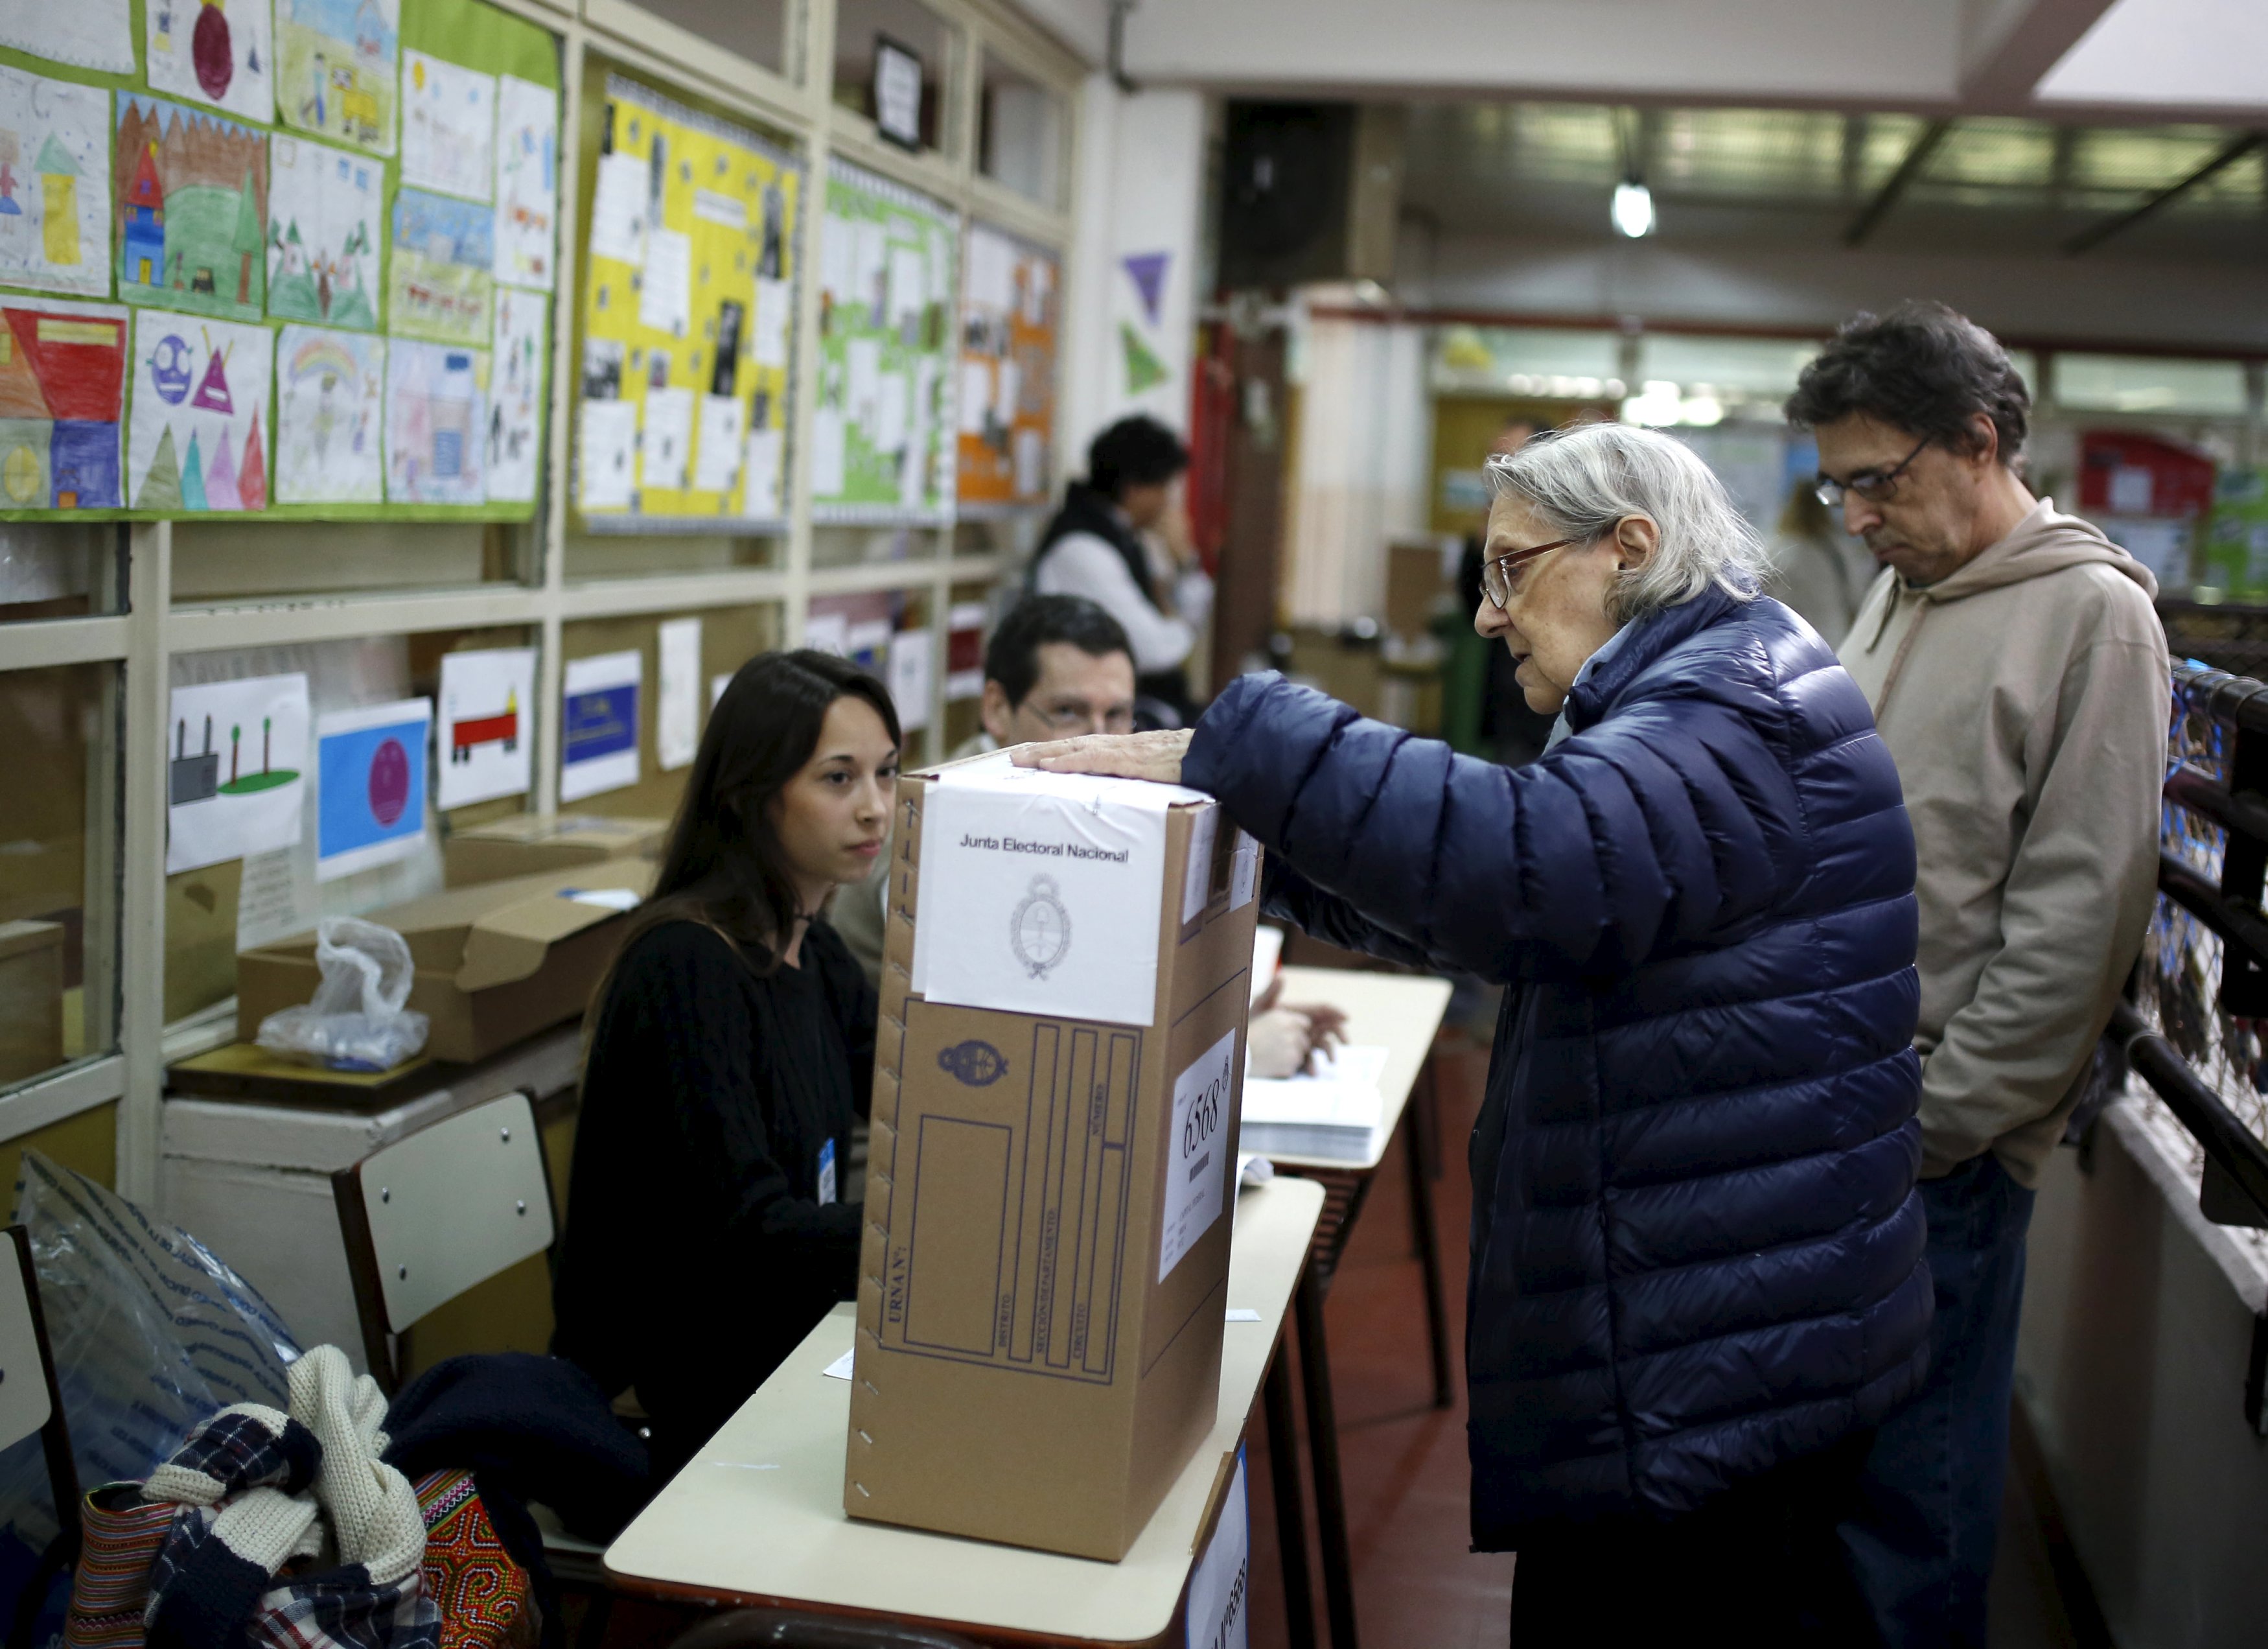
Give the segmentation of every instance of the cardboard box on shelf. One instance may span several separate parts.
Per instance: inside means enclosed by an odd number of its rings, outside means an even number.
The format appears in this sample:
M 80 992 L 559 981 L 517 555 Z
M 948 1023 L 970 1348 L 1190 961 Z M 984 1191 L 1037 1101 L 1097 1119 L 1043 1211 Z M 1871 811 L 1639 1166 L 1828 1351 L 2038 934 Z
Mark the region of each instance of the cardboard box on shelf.
M 1218 1397 L 1259 849 L 1197 792 L 1027 773 L 1009 779 L 992 757 L 899 780 L 844 1496 L 852 1516 L 1112 1561 L 1123 1557 L 1213 1421 Z
M 668 828 L 668 820 L 569 814 L 548 817 L 530 814 L 515 816 L 452 832 L 443 846 L 446 885 L 456 888 L 531 875 L 565 870 L 619 857 L 659 858 Z
M 584 1012 L 628 925 L 624 915 L 650 891 L 656 868 L 644 860 L 615 859 L 584 868 L 457 889 L 365 913 L 365 919 L 400 932 L 409 944 L 416 972 L 407 1006 L 430 1016 L 428 1054 L 438 1060 L 469 1063 Z M 238 1035 L 252 1041 L 268 1014 L 311 1001 L 320 978 L 313 932 L 242 952 L 238 958 Z
M 58 1066 L 63 1060 L 64 927 L 55 921 L 25 920 L 0 923 L 0 1083 L 23 1080 Z

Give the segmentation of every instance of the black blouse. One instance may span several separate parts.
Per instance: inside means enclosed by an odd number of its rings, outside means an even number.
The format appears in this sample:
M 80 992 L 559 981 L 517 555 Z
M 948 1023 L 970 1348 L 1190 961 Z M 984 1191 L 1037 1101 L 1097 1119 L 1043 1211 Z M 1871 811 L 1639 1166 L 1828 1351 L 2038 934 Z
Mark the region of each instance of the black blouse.
M 878 999 L 837 935 L 823 921 L 812 924 L 800 945 L 799 965 L 760 976 L 713 928 L 686 920 L 649 929 L 623 953 L 597 1018 L 585 1067 L 566 1224 L 555 1289 L 555 1351 L 587 1368 L 610 1394 L 633 1385 L 652 1423 L 657 1469 L 674 1469 L 720 1426 L 836 1301 L 855 1297 L 862 1209 L 838 1199 L 847 1179 L 850 1127 L 869 1107 Z M 835 1202 L 821 1203 L 822 1158 L 830 1151 Z

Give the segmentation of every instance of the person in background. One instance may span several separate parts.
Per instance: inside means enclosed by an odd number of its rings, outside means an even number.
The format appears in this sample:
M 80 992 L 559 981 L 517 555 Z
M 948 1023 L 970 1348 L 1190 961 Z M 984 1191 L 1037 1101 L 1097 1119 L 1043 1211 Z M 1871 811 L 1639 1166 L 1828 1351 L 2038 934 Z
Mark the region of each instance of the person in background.
M 586 1369 L 610 1397 L 632 1386 L 650 1420 L 656 1473 L 674 1472 L 727 1419 L 836 1302 L 855 1297 L 862 1209 L 843 1201 L 853 1123 L 869 1109 L 877 1012 L 876 995 L 819 911 L 835 887 L 863 880 L 881 854 L 893 801 L 900 728 L 886 688 L 849 662 L 815 651 L 758 655 L 738 670 L 710 717 L 651 897 L 593 999 L 571 1180 L 571 1208 L 556 1279 L 554 1351 Z
M 1804 479 L 1793 485 L 1771 547 L 1771 568 L 1766 579 L 1766 590 L 1803 617 L 1830 647 L 1839 647 L 1879 570 L 1862 542 L 1841 531 L 1831 510 L 1821 500 L 1816 479 Z
M 1028 587 L 1035 594 L 1082 595 L 1103 608 L 1126 632 L 1142 697 L 1157 700 L 1186 722 L 1194 712 L 1186 664 L 1210 610 L 1213 588 L 1192 551 L 1174 496 L 1178 479 L 1189 467 L 1189 451 L 1172 431 L 1152 418 L 1137 415 L 1104 430 L 1090 445 L 1087 478 L 1069 484 L 1064 505 L 1049 524 L 1032 564 Z
M 1698 457 L 1661 433 L 1606 423 L 1543 435 L 1487 468 L 1494 493 L 1478 632 L 1508 648 L 1532 708 L 1559 717 L 1550 750 L 1517 769 L 1465 758 L 1270 674 L 1231 682 L 1194 730 L 1084 738 L 1017 752 L 1020 764 L 1190 784 L 1266 847 L 1266 909 L 1332 943 L 1425 968 L 1465 970 L 1507 984 L 1470 1159 L 1475 1202 L 1467 1342 L 1474 1548 L 1516 1550 L 1512 1638 L 1517 1645 L 1865 1643 L 1867 1617 L 1836 1538 L 1874 1424 L 1923 1381 L 1932 1289 L 1918 1197 L 1912 840 L 1894 770 L 1857 688 L 1817 635 L 1757 588 L 1764 548 Z
M 2140 945 L 2154 903 L 2170 684 L 2152 574 L 2091 526 L 2032 496 L 2019 468 L 2029 418 L 2027 390 L 1997 340 L 1940 304 L 1854 316 L 1802 373 L 1786 413 L 1818 442 L 1820 492 L 1884 567 L 1839 651 L 1897 765 L 1918 852 L 1922 1177 L 1936 1305 L 1930 1377 L 1919 1396 L 1881 1428 L 1867 1468 L 1861 1508 L 1844 1529 L 1881 1632 L 1891 1645 L 1982 1645 L 2006 1464 L 2015 1345 L 2035 1186 L 2089 1083 L 2093 1054 Z

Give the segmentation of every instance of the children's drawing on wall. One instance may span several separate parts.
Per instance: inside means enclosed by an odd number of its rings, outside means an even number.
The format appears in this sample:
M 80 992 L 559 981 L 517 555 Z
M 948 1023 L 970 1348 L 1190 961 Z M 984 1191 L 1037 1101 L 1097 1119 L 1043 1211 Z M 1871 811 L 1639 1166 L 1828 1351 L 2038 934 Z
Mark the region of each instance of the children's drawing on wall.
M 381 440 L 387 344 L 383 337 L 288 325 L 281 333 L 276 373 L 276 499 L 278 504 L 380 503 L 385 495 Z
M 167 873 L 171 874 L 295 845 L 300 840 L 310 721 L 306 677 L 291 674 L 173 689 L 166 748 L 168 811 Z
M 406 50 L 401 63 L 401 180 L 403 184 L 486 203 L 493 199 L 497 81 L 494 75 L 475 71 L 415 50 Z
M 46 291 L 107 297 L 111 203 L 108 93 L 100 88 L 78 85 L 0 67 L 0 282 Z
M 400 0 L 274 0 L 278 55 L 277 112 L 283 124 L 353 145 L 368 153 L 389 156 L 395 148 Z
M 144 0 L 147 46 L 147 81 L 153 90 L 197 100 L 247 120 L 268 122 L 275 114 L 269 6 L 265 0 Z
M 144 309 L 136 313 L 132 354 L 133 388 L 129 414 L 128 496 L 133 508 L 169 513 L 262 510 L 267 505 L 266 433 L 273 428 L 268 411 L 274 336 L 266 327 L 198 320 Z
M 490 361 L 488 351 L 396 340 L 390 345 L 387 403 L 387 499 L 393 503 L 476 505 L 485 501 L 484 457 Z
M 497 292 L 485 462 L 487 499 L 494 503 L 531 501 L 535 498 L 540 457 L 539 444 L 549 301 L 538 294 L 505 287 Z
M 364 330 L 376 329 L 382 164 L 370 157 L 277 135 L 271 145 L 268 248 L 269 315 Z
M 533 745 L 531 721 L 534 707 L 536 654 L 533 648 L 452 652 L 441 658 L 437 747 L 438 806 L 447 809 L 526 792 L 531 788 Z
M 388 284 L 388 329 L 399 334 L 486 348 L 490 341 L 493 293 L 493 211 L 487 207 L 404 188 L 395 198 Z
M 265 307 L 268 144 L 265 135 L 210 115 L 156 100 L 119 95 L 112 176 L 118 197 L 113 233 L 118 244 L 119 296 L 129 302 L 152 304 L 225 319 L 258 320 Z
M 0 0 L 0 46 L 81 68 L 126 75 L 135 74 L 137 65 L 128 0 L 75 0 L 61 6 L 53 0 Z
M 12 298 L 0 302 L 0 510 L 103 509 L 122 507 L 118 467 L 129 311 L 114 307 Z
M 505 74 L 498 82 L 496 203 L 497 208 L 495 273 L 498 280 L 550 291 L 554 284 L 556 230 L 558 99 L 554 91 Z

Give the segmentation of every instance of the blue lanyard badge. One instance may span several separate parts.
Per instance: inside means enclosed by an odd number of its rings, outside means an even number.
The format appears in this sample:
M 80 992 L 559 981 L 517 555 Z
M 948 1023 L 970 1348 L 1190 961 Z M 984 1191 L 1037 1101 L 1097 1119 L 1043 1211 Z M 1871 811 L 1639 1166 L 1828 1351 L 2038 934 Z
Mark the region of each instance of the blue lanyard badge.
M 837 1199 L 837 1186 L 835 1141 L 830 1137 L 823 1145 L 818 1156 L 817 1192 L 816 1202 L 822 1206 L 834 1203 Z

